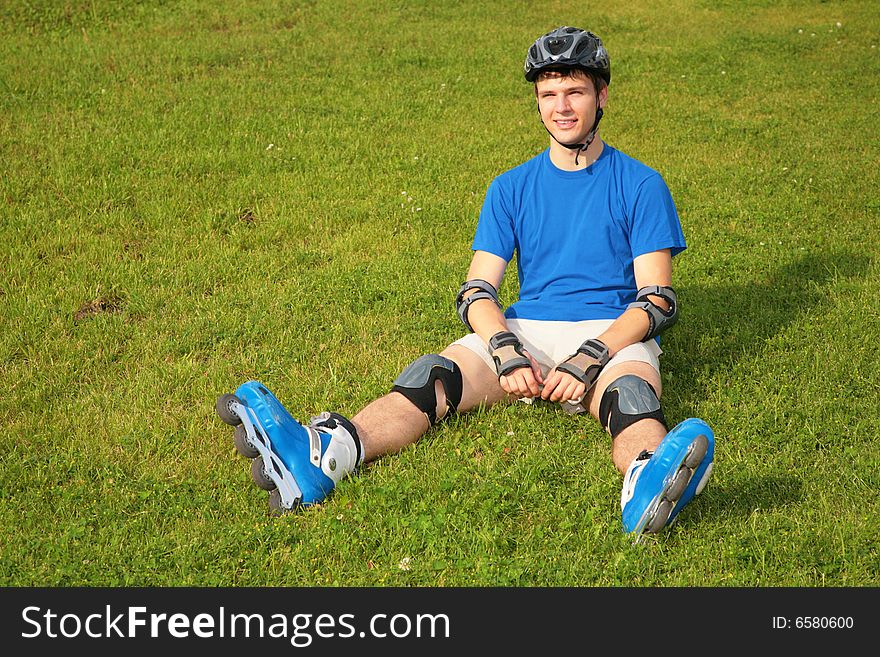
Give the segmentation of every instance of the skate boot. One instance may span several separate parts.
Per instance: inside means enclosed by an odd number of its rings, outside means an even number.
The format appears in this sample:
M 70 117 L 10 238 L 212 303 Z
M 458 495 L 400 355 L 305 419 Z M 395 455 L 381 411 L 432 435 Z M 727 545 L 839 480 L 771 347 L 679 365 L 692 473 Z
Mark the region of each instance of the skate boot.
M 645 533 L 655 533 L 672 522 L 687 503 L 703 490 L 712 470 L 714 454 L 714 436 L 710 427 L 700 419 L 691 418 L 684 421 L 671 430 L 653 453 L 645 451 L 631 463 L 625 475 L 621 499 L 622 516 L 625 532 L 635 534 L 637 543 Z
M 233 394 L 223 394 L 216 403 L 216 411 L 224 422 L 235 427 L 234 440 L 237 451 L 243 456 L 252 459 L 251 470 L 252 478 L 257 486 L 270 492 L 270 509 L 276 514 L 292 511 L 301 505 L 308 506 L 320 503 L 328 496 L 342 477 L 354 471 L 362 460 L 362 451 L 355 427 L 343 416 L 333 413 L 325 413 L 313 418 L 308 426 L 304 426 L 294 419 L 272 393 L 257 381 L 248 381 L 240 386 Z

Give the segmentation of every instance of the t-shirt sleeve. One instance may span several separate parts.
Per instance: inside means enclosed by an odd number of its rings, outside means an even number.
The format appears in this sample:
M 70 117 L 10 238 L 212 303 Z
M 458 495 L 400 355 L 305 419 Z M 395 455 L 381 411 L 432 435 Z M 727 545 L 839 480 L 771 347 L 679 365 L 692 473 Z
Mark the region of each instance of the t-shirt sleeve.
M 506 198 L 505 187 L 500 179 L 496 178 L 490 185 L 487 191 L 479 218 L 475 235 L 472 245 L 473 250 L 485 251 L 496 255 L 508 262 L 513 258 L 515 246 L 513 215 L 510 208 L 509 198 Z
M 686 249 L 686 244 L 677 211 L 670 192 L 665 182 L 658 173 L 646 178 L 638 188 L 633 202 L 630 207 L 631 227 L 630 240 L 633 258 L 655 251 L 668 248 L 674 256 Z

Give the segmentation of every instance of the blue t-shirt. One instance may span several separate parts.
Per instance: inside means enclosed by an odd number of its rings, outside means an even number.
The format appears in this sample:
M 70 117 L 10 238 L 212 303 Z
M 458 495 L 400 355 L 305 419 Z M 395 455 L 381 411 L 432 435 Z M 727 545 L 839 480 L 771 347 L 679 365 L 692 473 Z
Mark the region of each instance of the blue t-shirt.
M 518 301 L 506 309 L 505 317 L 567 321 L 594 319 L 616 319 L 636 297 L 633 261 L 638 255 L 669 248 L 673 256 L 687 248 L 672 196 L 659 173 L 606 144 L 601 155 L 591 166 L 578 171 L 559 170 L 550 160 L 549 149 L 493 180 L 486 194 L 472 248 L 494 254 L 509 262 L 516 251 L 520 288 Z

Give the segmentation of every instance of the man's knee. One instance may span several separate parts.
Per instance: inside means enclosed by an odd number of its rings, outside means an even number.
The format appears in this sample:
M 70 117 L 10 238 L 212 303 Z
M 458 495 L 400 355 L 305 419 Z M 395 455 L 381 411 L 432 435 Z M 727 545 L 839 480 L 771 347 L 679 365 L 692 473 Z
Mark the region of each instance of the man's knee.
M 400 393 L 426 415 L 428 422 L 432 426 L 458 409 L 462 397 L 463 383 L 461 370 L 455 361 L 438 354 L 428 354 L 418 358 L 405 368 L 393 383 L 392 391 Z M 442 391 L 443 397 L 439 398 L 438 391 Z
M 666 422 L 656 390 L 650 383 L 640 376 L 628 372 L 616 378 L 605 389 L 599 402 L 597 418 L 614 439 L 631 425 L 646 419 L 654 419 L 666 427 Z
M 458 412 L 465 412 L 481 406 L 488 406 L 507 398 L 507 394 L 501 388 L 495 368 L 484 360 L 480 355 L 468 347 L 454 342 L 441 352 L 441 356 L 451 359 L 458 364 L 463 378 L 463 391 L 461 400 L 458 406 Z

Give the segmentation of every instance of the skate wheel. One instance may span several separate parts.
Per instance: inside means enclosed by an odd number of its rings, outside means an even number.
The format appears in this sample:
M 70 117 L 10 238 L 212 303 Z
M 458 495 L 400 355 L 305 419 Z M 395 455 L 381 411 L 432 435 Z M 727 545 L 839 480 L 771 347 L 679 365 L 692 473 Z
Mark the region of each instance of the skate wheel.
M 674 507 L 674 502 L 664 499 L 658 506 L 657 510 L 653 517 L 644 530 L 647 533 L 657 533 L 664 527 Z
M 236 426 L 241 424 L 241 420 L 236 413 L 231 410 L 230 405 L 233 403 L 240 403 L 240 401 L 235 395 L 226 393 L 220 396 L 215 405 L 215 409 L 218 415 L 223 422 L 232 426 Z
M 269 499 L 270 514 L 277 517 L 286 514 L 293 513 L 299 505 L 298 500 L 293 507 L 289 509 L 282 506 L 281 493 L 276 489 L 270 492 Z
M 264 462 L 262 457 L 258 457 L 254 458 L 251 464 L 251 475 L 254 482 L 261 489 L 269 491 L 273 491 L 276 489 L 276 485 L 266 473 Z
M 247 437 L 247 433 L 243 424 L 241 424 L 235 427 L 234 436 L 234 444 L 238 453 L 242 456 L 249 459 L 253 459 L 259 456 L 259 452 L 250 442 Z
M 681 467 L 676 474 L 665 495 L 665 499 L 675 502 L 680 498 L 687 486 L 692 475 L 692 471 L 685 467 Z
M 687 467 L 693 470 L 697 468 L 705 457 L 708 451 L 708 439 L 703 435 L 698 435 L 694 441 L 687 457 L 685 458 L 684 463 Z

